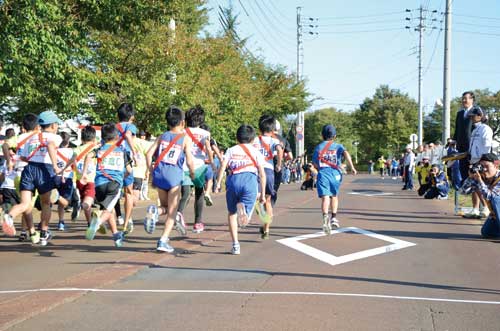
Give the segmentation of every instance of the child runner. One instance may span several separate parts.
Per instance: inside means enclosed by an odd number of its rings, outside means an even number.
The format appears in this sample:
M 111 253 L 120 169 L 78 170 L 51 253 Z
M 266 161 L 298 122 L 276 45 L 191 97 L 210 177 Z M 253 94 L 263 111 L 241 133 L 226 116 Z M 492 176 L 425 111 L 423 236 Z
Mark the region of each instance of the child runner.
M 80 204 L 81 208 L 84 212 L 85 218 L 89 227 L 90 223 L 91 213 L 91 208 L 94 202 L 95 196 L 95 183 L 94 183 L 96 171 L 96 166 L 95 149 L 98 145 L 96 138 L 96 131 L 92 126 L 88 125 L 81 130 L 81 138 L 82 144 L 75 149 L 76 157 L 76 165 L 75 169 L 76 177 L 76 186 L 78 190 L 80 198 Z
M 210 160 L 208 156 L 205 160 L 207 166 L 207 170 L 205 176 L 205 183 L 206 181 L 204 198 L 207 206 L 213 206 L 213 201 L 211 197 L 211 193 L 213 190 L 214 176 L 217 170 L 216 164 L 215 159 L 216 161 L 215 155 L 220 161 L 222 158 L 222 156 L 215 140 L 212 136 L 210 139 L 210 147 L 208 150 L 208 154 L 211 154 L 213 162 L 210 165 Z M 200 126 L 200 128 L 210 132 L 209 126 L 205 123 Z
M 148 180 L 148 166 L 146 162 L 146 155 L 152 143 L 144 139 L 135 137 L 135 149 L 137 153 L 135 157 L 136 161 L 133 168 L 133 173 L 134 177 L 133 188 L 134 201 L 140 200 L 143 186 Z
M 273 209 L 271 201 L 271 197 L 275 194 L 274 187 L 274 171 L 281 171 L 281 167 L 283 156 L 283 148 L 279 140 L 273 137 L 276 122 L 274 117 L 267 115 L 263 115 L 259 120 L 259 128 L 261 135 L 254 139 L 253 146 L 259 150 L 264 157 L 265 161 L 264 167 L 265 173 L 265 191 L 260 191 L 260 195 L 265 195 L 266 199 L 265 206 L 266 212 L 272 220 L 273 214 Z M 269 239 L 270 224 L 271 222 L 265 224 L 260 228 L 261 238 L 264 239 Z M 276 166 L 273 160 L 275 151 L 277 155 Z
M 349 153 L 344 149 L 343 145 L 334 142 L 336 135 L 336 128 L 332 125 L 325 125 L 322 129 L 323 142 L 316 146 L 313 155 L 313 164 L 319 172 L 317 178 L 317 187 L 318 195 L 322 200 L 323 229 L 326 234 L 331 234 L 332 226 L 339 229 L 340 225 L 336 217 L 338 208 L 338 196 L 342 179 L 342 175 L 340 167 L 344 156 L 353 174 L 358 173 L 354 167 Z M 329 207 L 331 207 L 331 217 L 328 216 Z
M 194 172 L 193 157 L 191 153 L 192 142 L 190 137 L 184 134 L 184 114 L 181 109 L 171 106 L 166 113 L 166 119 L 169 129 L 159 137 L 158 137 L 149 150 L 146 157 L 147 164 L 152 164 L 153 156 L 157 159 L 149 171 L 152 173 L 152 183 L 157 189 L 160 206 L 150 205 L 147 210 L 147 215 L 144 221 L 144 225 L 146 232 L 153 233 L 159 216 L 166 215 L 165 227 L 161 237 L 157 243 L 157 251 L 172 253 L 174 249 L 169 243 L 169 236 L 174 224 L 181 193 L 181 184 L 183 180 L 184 172 L 183 167 L 184 163 L 187 165 L 191 178 L 194 179 Z
M 4 215 L 3 231 L 8 235 L 15 236 L 15 230 L 13 219 L 24 212 L 29 212 L 31 209 L 32 198 L 35 190 L 39 192 L 41 205 L 41 229 L 40 236 L 36 233 L 32 220 L 27 219 L 27 226 L 32 237 L 32 242 L 45 246 L 51 238 L 51 234 L 48 228 L 51 216 L 50 203 L 50 195 L 55 186 L 55 178 L 56 174 L 60 174 L 61 170 L 57 164 L 57 148 L 61 142 L 61 137 L 56 134 L 58 127 L 61 122 L 55 113 L 51 111 L 43 111 L 38 118 L 38 123 L 43 131 L 33 135 L 29 138 L 21 152 L 21 160 L 29 163 L 25 167 L 21 175 L 20 189 L 21 195 L 21 203 L 13 207 L 8 214 Z
M 243 125 L 238 128 L 236 136 L 239 144 L 228 149 L 226 153 L 218 173 L 216 188 L 220 191 L 222 179 L 227 166 L 231 174 L 228 175 L 226 182 L 226 200 L 228 212 L 228 218 L 229 228 L 233 242 L 231 252 L 233 255 L 240 255 L 240 245 L 238 239 L 238 224 L 245 226 L 248 222 L 248 217 L 252 212 L 258 193 L 258 184 L 257 175 L 260 179 L 260 191 L 265 192 L 266 176 L 264 168 L 266 162 L 263 155 L 256 148 L 251 145 L 255 138 L 255 130 L 250 125 Z M 264 195 L 260 195 L 260 202 L 265 203 L 266 199 Z
M 124 232 L 118 232 L 114 210 L 115 203 L 118 203 L 121 193 L 122 185 L 126 176 L 131 176 L 132 169 L 130 165 L 131 161 L 124 149 L 118 146 L 118 131 L 113 123 L 106 123 L 101 129 L 103 144 L 96 152 L 97 160 L 95 183 L 96 200 L 101 208 L 101 214 L 93 211 L 91 217 L 91 222 L 86 232 L 86 239 L 93 240 L 98 229 L 106 222 L 109 224 L 113 237 L 116 248 L 123 245 Z
M 135 111 L 133 105 L 128 103 L 122 103 L 117 110 L 117 114 L 120 122 L 116 126 L 119 132 L 119 138 L 116 145 L 124 148 L 125 152 L 129 154 L 129 158 L 135 163 L 136 159 L 135 141 L 135 137 L 137 133 L 137 129 L 133 122 L 135 118 Z M 133 188 L 134 176 L 132 175 L 124 177 L 123 187 L 125 199 L 124 202 L 125 216 L 123 228 L 125 235 L 129 233 L 133 232 L 133 222 L 131 218 L 134 205 L 133 192 Z
M 190 137 L 192 141 L 191 152 L 193 156 L 193 161 L 195 172 L 198 176 L 195 181 L 191 181 L 187 176 L 184 177 L 182 185 L 182 196 L 178 211 L 181 213 L 177 215 L 176 227 L 181 230 L 183 223 L 183 219 L 182 212 L 186 205 L 191 193 L 191 186 L 195 185 L 195 199 L 194 204 L 195 218 L 193 228 L 193 233 L 200 233 L 204 231 L 204 224 L 202 221 L 202 217 L 204 202 L 204 195 L 205 175 L 207 168 L 205 161 L 207 157 L 210 165 L 214 164 L 212 154 L 208 153 L 210 149 L 210 132 L 200 128 L 205 121 L 205 110 L 199 105 L 190 109 L 185 116 L 187 127 L 185 130 L 186 135 Z M 187 166 L 183 170 L 188 171 Z
M 6 158 L 6 172 L 10 174 L 10 175 L 15 174 L 14 181 L 14 191 L 12 191 L 12 187 L 7 181 L 2 184 L 3 191 L 4 205 L 1 212 L 8 212 L 12 206 L 20 203 L 19 188 L 21 174 L 27 163 L 21 160 L 20 157 L 22 150 L 26 145 L 26 143 L 31 137 L 39 132 L 38 120 L 38 116 L 31 113 L 29 113 L 24 116 L 22 124 L 22 133 L 18 136 L 14 136 L 5 141 L 2 147 L 4 155 L 8 155 L 9 151 L 15 153 L 11 158 Z M 30 217 L 28 222 L 32 222 L 32 218 L 31 207 L 27 211 L 22 214 L 22 230 L 19 237 L 19 241 L 24 241 L 28 239 L 29 235 L 26 218 Z M 39 241 L 39 234 L 31 238 L 35 243 Z M 4 218 L 2 214 L 0 218 L 0 223 L 2 223 Z
M 64 215 L 65 209 L 69 204 L 74 191 L 73 178 L 74 172 L 72 166 L 76 157 L 75 153 L 71 147 L 69 147 L 70 134 L 64 131 L 60 134 L 62 141 L 57 151 L 58 168 L 64 169 L 61 176 L 56 176 L 56 186 L 59 194 L 58 205 L 58 217 L 59 215 L 58 231 L 65 231 Z

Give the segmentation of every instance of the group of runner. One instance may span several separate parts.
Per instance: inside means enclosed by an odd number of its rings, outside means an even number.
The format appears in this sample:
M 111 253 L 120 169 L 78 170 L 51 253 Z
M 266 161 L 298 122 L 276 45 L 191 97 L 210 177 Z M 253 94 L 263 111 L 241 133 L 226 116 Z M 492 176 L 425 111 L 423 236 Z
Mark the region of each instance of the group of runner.
M 52 202 L 58 202 L 59 230 L 64 230 L 64 213 L 74 192 L 78 192 L 79 207 L 84 213 L 87 223 L 86 238 L 92 241 L 98 231 L 104 234 L 110 229 L 115 246 L 121 247 L 126 236 L 133 231 L 132 211 L 136 200 L 150 177 L 158 193 L 158 203 L 148 206 L 144 222 L 144 230 L 152 235 L 161 216 L 165 226 L 155 248 L 161 252 L 174 252 L 169 240 L 173 228 L 183 235 L 188 234 L 183 214 L 194 186 L 194 233 L 202 233 L 205 228 L 202 218 L 204 205 L 211 206 L 212 179 L 216 178 L 215 190 L 220 192 L 222 183 L 225 178 L 229 229 L 232 237 L 231 254 L 239 255 L 241 250 L 238 238 L 238 228 L 246 226 L 255 210 L 263 222 L 260 231 L 262 239 L 268 239 L 284 160 L 292 158 L 290 148 L 285 139 L 275 133 L 278 122 L 271 115 L 263 115 L 259 120 L 259 133 L 250 125 L 241 125 L 236 132 L 237 144 L 221 154 L 205 123 L 205 111 L 198 105 L 185 112 L 173 106 L 166 111 L 165 118 L 169 130 L 160 135 L 154 142 L 146 144 L 137 137 L 137 129 L 134 123 L 135 112 L 132 104 L 124 103 L 117 108 L 118 123 L 106 123 L 100 129 L 100 140 L 94 127 L 86 126 L 81 131 L 81 146 L 70 148 L 68 137 L 57 134 L 61 121 L 53 111 L 45 111 L 38 115 L 28 113 L 23 119 L 21 135 L 10 137 L 3 145 L 5 163 L 3 172 L 1 216 L 2 230 L 8 236 L 16 236 L 15 218 L 21 216 L 19 240 L 45 246 L 53 238 L 49 226 Z M 324 141 L 314 150 L 313 161 L 318 170 L 318 195 L 322 198 L 323 230 L 327 233 L 339 225 L 336 215 L 338 204 L 337 196 L 342 178 L 340 164 L 344 158 L 355 173 L 349 154 L 341 145 L 334 142 L 336 131 L 332 124 L 323 128 L 322 134 Z M 37 198 L 41 212 L 39 225 L 34 224 L 32 210 Z M 125 218 L 122 226 L 117 220 L 120 215 L 119 200 L 124 195 Z M 216 177 L 214 155 L 221 161 Z

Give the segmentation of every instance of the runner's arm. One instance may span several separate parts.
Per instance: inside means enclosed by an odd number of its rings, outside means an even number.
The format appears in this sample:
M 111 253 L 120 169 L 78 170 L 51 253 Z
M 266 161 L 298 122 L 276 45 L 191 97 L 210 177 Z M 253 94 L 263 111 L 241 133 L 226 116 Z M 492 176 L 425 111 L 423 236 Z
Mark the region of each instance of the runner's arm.
M 208 136 L 205 140 L 205 149 L 207 153 L 209 160 L 210 163 L 213 169 L 215 169 L 215 167 L 213 155 L 212 148 L 210 144 L 210 136 Z
M 222 161 L 220 168 L 218 172 L 216 184 L 216 190 L 219 192 L 221 188 L 222 178 L 223 180 L 225 170 L 227 166 L 228 162 L 229 161 L 225 159 L 221 159 Z
M 357 171 L 354 166 L 352 162 L 351 156 L 350 155 L 347 150 L 344 150 L 343 155 L 347 162 L 351 170 L 352 174 L 356 175 L 357 173 Z
M 191 179 L 194 179 L 195 175 L 194 170 L 194 166 L 193 157 L 191 152 L 192 140 L 189 136 L 185 136 L 184 141 L 184 151 L 186 159 L 186 163 L 188 167 Z
M 50 159 L 53 166 L 53 168 L 56 174 L 58 175 L 62 172 L 60 168 L 58 167 L 57 162 L 57 147 L 54 141 L 49 141 L 47 144 L 47 148 L 49 156 Z
M 153 168 L 153 161 L 152 163 L 153 156 L 158 147 L 159 143 L 161 137 L 158 137 L 150 147 L 147 152 L 146 155 L 147 172 L 151 172 L 153 171 L 152 166 Z
M 266 184 L 266 177 L 264 168 L 262 164 L 260 164 L 258 165 L 258 169 L 260 180 L 260 193 L 261 191 L 260 197 L 260 201 L 261 203 L 265 203 L 266 202 L 266 198 L 265 194 L 266 190 L 265 186 Z
M 277 152 L 277 159 L 276 170 L 277 172 L 281 171 L 283 158 L 284 152 L 284 150 L 281 144 L 280 144 L 276 146 Z
M 11 161 L 10 152 L 10 147 L 8 143 L 6 142 L 3 143 L 2 148 L 3 153 L 6 163 L 6 168 L 8 171 L 12 171 L 13 165 Z

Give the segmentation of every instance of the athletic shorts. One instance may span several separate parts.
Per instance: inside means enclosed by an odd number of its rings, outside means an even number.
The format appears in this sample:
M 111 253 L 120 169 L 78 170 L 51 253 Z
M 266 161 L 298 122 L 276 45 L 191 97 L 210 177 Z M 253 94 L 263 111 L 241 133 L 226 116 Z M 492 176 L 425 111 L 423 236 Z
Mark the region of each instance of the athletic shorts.
M 247 215 L 251 215 L 253 209 L 257 198 L 258 187 L 257 175 L 249 172 L 244 172 L 228 176 L 226 183 L 226 201 L 229 214 L 235 214 L 237 211 L 237 203 L 242 203 L 244 204 Z
M 134 181 L 133 173 L 128 174 L 130 175 L 124 177 L 123 180 L 123 187 L 127 187 L 131 185 L 133 185 Z
M 140 178 L 134 177 L 133 186 L 133 190 L 141 191 L 140 190 L 142 189 L 142 184 L 144 179 L 142 178 Z
M 12 206 L 17 205 L 15 204 L 20 204 L 20 198 L 16 190 L 15 189 L 3 188 L 1 189 L 1 193 L 3 197 L 3 204 L 9 204 Z
M 112 212 L 116 204 L 119 200 L 121 196 L 121 183 L 114 181 L 110 181 L 103 184 L 95 187 L 96 199 L 96 203 L 101 206 L 101 210 L 106 210 Z
M 80 195 L 80 199 L 82 200 L 86 197 L 90 197 L 90 198 L 94 199 L 96 194 L 95 187 L 95 183 L 93 182 L 88 182 L 84 185 L 78 180 L 76 184 Z
M 319 197 L 328 196 L 337 196 L 339 192 L 342 180 L 342 176 L 340 172 L 330 168 L 326 168 L 328 169 L 323 169 L 319 171 L 317 179 L 317 191 Z
M 70 201 L 73 194 L 74 187 L 72 178 L 65 178 L 63 183 L 62 177 L 60 176 L 56 176 L 54 180 L 55 181 L 55 185 L 59 194 L 59 196 L 69 201 L 69 199 Z
M 31 162 L 26 165 L 21 174 L 20 191 L 30 191 L 34 194 L 36 189 L 39 194 L 44 194 L 54 189 L 55 187 L 55 173 L 52 164 L 38 163 Z
M 208 180 L 213 180 L 214 174 L 213 170 L 211 165 L 209 165 L 211 164 L 207 165 L 207 169 L 205 175 L 205 182 L 210 181 Z
M 266 168 L 264 168 L 265 173 L 266 177 L 265 192 L 265 194 L 271 196 L 275 195 L 274 182 L 274 170 Z M 260 192 L 260 178 L 259 176 L 258 181 L 259 185 L 258 186 L 259 194 Z

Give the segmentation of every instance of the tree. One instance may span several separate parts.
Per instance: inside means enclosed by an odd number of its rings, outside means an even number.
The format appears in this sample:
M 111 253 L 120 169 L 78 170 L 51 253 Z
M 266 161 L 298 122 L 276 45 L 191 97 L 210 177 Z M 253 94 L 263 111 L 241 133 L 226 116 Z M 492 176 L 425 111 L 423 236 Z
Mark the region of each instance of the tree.
M 354 113 L 354 126 L 360 138 L 359 148 L 361 152 L 367 159 L 373 159 L 381 155 L 387 155 L 396 152 L 400 152 L 409 141 L 409 136 L 417 130 L 417 103 L 407 95 L 396 89 L 391 89 L 386 85 L 381 85 L 376 91 L 372 98 L 366 98 L 359 108 Z

